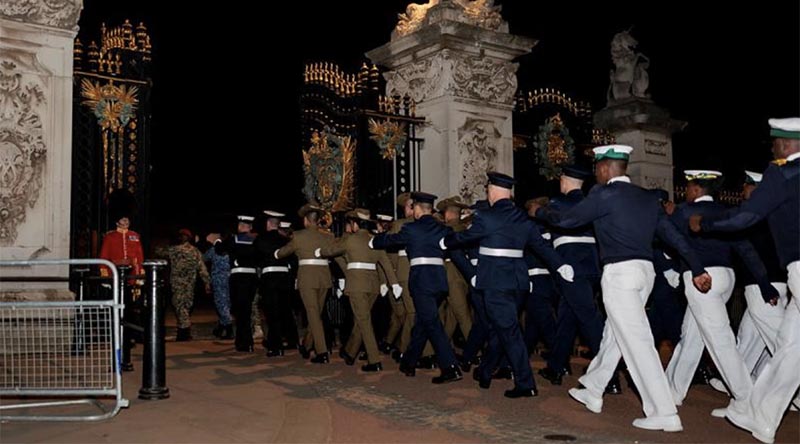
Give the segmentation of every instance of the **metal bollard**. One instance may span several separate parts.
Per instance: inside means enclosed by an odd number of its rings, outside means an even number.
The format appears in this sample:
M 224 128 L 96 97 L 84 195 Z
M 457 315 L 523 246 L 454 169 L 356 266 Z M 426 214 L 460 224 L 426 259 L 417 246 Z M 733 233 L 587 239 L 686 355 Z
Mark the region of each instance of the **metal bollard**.
M 134 367 L 131 361 L 131 350 L 133 346 L 133 341 L 131 329 L 124 324 L 131 321 L 132 303 L 133 305 L 131 290 L 128 283 L 128 276 L 132 268 L 130 265 L 117 265 L 119 276 L 119 296 L 124 305 L 123 316 L 122 354 L 121 367 L 123 371 L 133 371 Z
M 165 337 L 163 293 L 159 290 L 163 288 L 163 279 L 162 274 L 167 264 L 165 260 L 149 260 L 144 262 L 145 274 L 145 291 L 143 295 L 145 323 L 142 386 L 139 392 L 139 399 L 154 400 L 169 398 L 169 390 L 166 386 L 165 365 Z
M 71 354 L 74 356 L 79 356 L 84 354 L 86 349 L 87 331 L 84 321 L 84 313 L 82 307 L 77 310 L 73 330 L 73 340 L 71 346 Z M 84 301 L 86 296 L 86 276 L 91 271 L 90 268 L 77 268 L 73 270 L 78 276 L 78 282 L 77 295 L 78 301 Z

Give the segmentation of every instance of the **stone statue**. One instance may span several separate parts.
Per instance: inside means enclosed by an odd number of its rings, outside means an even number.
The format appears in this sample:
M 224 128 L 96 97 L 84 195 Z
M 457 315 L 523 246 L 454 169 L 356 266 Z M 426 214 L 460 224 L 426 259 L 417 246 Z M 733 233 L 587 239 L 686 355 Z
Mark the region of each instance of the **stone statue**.
M 607 97 L 609 103 L 623 100 L 632 97 L 648 98 L 647 90 L 649 85 L 649 77 L 647 71 L 649 64 L 649 59 L 641 53 L 635 51 L 638 42 L 631 36 L 630 31 L 624 31 L 615 35 L 611 43 L 611 57 L 615 67 L 610 72 L 610 84 Z

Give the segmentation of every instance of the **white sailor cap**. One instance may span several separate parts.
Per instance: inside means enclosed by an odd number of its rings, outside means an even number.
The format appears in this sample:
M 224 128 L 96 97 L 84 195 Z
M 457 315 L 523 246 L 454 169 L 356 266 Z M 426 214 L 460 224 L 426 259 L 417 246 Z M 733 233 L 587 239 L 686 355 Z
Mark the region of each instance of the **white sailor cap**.
M 262 212 L 267 216 L 271 218 L 281 218 L 285 217 L 285 214 L 276 211 L 270 210 L 266 210 Z
M 279 223 L 279 227 L 283 229 L 287 229 L 292 227 L 292 226 L 291 222 L 285 221 L 283 221 Z
M 713 170 L 684 170 L 684 174 L 687 180 L 691 181 L 694 180 L 712 180 L 720 178 L 723 174 L 721 172 Z
M 388 222 L 393 220 L 393 217 L 389 215 L 381 214 L 376 214 L 376 218 L 379 222 L 380 221 Z
M 629 160 L 631 152 L 633 151 L 633 147 L 625 145 L 606 145 L 593 148 L 593 151 L 595 155 L 595 160 L 597 161 L 606 159 Z
M 745 183 L 747 183 L 753 185 L 760 183 L 762 179 L 763 175 L 759 173 L 754 172 L 747 170 L 745 170 Z
M 774 118 L 767 120 L 771 128 L 770 135 L 773 137 L 779 138 L 800 139 L 800 118 Z
M 245 215 L 238 215 L 237 218 L 239 222 L 248 223 L 252 224 L 255 218 L 253 216 Z

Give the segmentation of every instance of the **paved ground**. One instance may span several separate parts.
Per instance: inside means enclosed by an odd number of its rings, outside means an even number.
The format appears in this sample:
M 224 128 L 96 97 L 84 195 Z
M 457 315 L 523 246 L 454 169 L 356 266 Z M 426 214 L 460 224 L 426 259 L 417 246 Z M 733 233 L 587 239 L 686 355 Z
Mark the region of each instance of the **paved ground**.
M 295 352 L 268 360 L 262 353 L 240 354 L 233 351 L 232 341 L 200 340 L 188 343 L 168 343 L 167 383 L 172 397 L 159 401 L 143 401 L 136 398 L 141 382 L 141 346 L 134 350 L 135 371 L 124 375 L 125 395 L 132 405 L 111 420 L 100 423 L 0 423 L 0 443 L 94 443 L 111 442 L 208 443 L 227 442 L 356 443 L 557 442 L 568 438 L 578 442 L 666 442 L 695 443 L 755 442 L 748 434 L 709 414 L 712 408 L 727 404 L 724 396 L 705 386 L 694 386 L 680 412 L 686 430 L 676 434 L 643 431 L 629 426 L 632 420 L 641 415 L 639 400 L 629 389 L 622 396 L 606 396 L 603 414 L 594 415 L 569 398 L 565 391 L 576 384 L 576 377 L 567 377 L 565 385 L 557 388 L 538 378 L 539 398 L 507 401 L 501 394 L 511 381 L 496 381 L 490 390 L 480 390 L 471 379 L 436 387 L 428 381 L 437 371 L 420 371 L 414 379 L 403 376 L 385 358 L 386 372 L 367 375 L 335 358 L 330 365 L 313 365 L 301 360 Z M 778 434 L 778 442 L 800 442 L 799 413 L 788 413 Z M 540 358 L 534 358 L 534 367 L 544 366 Z M 582 369 L 584 362 L 577 360 L 572 367 Z

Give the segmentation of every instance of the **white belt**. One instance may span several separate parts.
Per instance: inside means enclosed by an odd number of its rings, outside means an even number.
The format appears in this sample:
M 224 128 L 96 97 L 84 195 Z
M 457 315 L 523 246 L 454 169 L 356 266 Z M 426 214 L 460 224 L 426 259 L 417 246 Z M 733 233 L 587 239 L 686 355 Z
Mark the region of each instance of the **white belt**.
M 470 259 L 470 263 L 474 266 L 477 266 L 478 264 L 478 259 L 476 258 L 472 258 L 474 259 Z
M 499 249 L 484 247 L 479 247 L 479 254 L 489 256 L 499 257 L 518 258 L 523 258 L 523 250 L 511 249 Z
M 258 269 L 254 268 L 240 267 L 236 267 L 231 269 L 231 274 L 237 274 L 241 273 L 252 274 L 256 274 Z
M 398 256 L 407 256 L 407 253 L 405 249 L 404 249 L 397 251 Z
M 268 266 L 270 267 L 266 267 L 262 268 L 261 272 L 263 273 L 280 272 L 289 272 L 290 270 L 288 266 Z
M 410 259 L 410 266 L 427 265 L 436 265 L 443 266 L 444 262 L 442 258 L 422 257 Z
M 528 275 L 530 276 L 545 275 L 549 275 L 550 273 L 548 269 L 542 268 L 533 268 L 528 270 Z
M 325 266 L 329 265 L 329 261 L 325 259 L 302 259 L 298 261 L 299 266 L 310 265 L 321 266 Z
M 376 266 L 374 263 L 356 262 L 349 262 L 351 263 L 347 263 L 347 269 L 350 270 L 354 269 L 367 270 L 376 270 Z
M 595 244 L 596 242 L 595 238 L 590 236 L 561 236 L 553 241 L 554 248 L 557 248 L 561 245 L 567 244 L 578 243 Z

